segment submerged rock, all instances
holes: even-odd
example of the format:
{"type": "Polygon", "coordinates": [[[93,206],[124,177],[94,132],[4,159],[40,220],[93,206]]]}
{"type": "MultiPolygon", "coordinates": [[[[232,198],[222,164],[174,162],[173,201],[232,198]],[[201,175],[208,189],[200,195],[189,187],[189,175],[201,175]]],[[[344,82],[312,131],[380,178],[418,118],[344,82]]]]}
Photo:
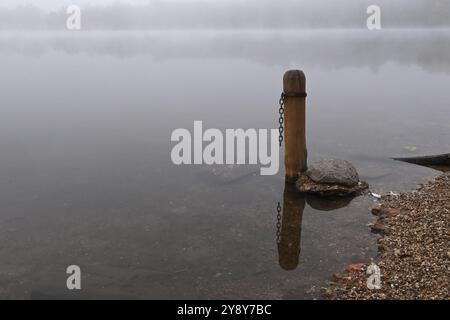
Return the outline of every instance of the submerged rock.
{"type": "Polygon", "coordinates": [[[325,160],[321,160],[312,165],[307,171],[306,175],[313,181],[320,184],[336,184],[351,187],[353,187],[357,185],[359,181],[359,176],[354,166],[350,162],[346,160],[341,160],[327,159],[325,160]]]}
{"type": "Polygon", "coordinates": [[[218,184],[223,185],[246,181],[246,180],[259,175],[260,169],[258,165],[209,165],[203,170],[199,172],[199,176],[205,181],[214,184],[218,184]]]}
{"type": "Polygon", "coordinates": [[[313,165],[304,173],[300,175],[296,183],[297,190],[303,193],[317,194],[317,195],[329,197],[343,197],[355,195],[369,188],[366,182],[359,180],[359,176],[354,166],[349,161],[343,160],[321,160],[313,165]]]}

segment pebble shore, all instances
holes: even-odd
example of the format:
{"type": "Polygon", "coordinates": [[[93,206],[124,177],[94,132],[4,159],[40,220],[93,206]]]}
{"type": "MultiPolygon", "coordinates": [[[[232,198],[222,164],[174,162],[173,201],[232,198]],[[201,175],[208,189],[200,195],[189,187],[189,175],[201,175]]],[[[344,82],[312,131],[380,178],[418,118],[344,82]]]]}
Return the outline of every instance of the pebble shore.
{"type": "Polygon", "coordinates": [[[380,267],[381,275],[381,289],[369,289],[367,285],[368,276],[366,272],[369,263],[365,263],[350,265],[343,274],[335,274],[329,287],[324,289],[324,296],[329,299],[357,300],[376,299],[400,299],[449,300],[450,294],[450,173],[445,173],[432,181],[428,182],[413,192],[383,197],[381,206],[373,208],[372,212],[377,219],[371,227],[372,231],[380,234],[378,241],[378,257],[373,261],[380,267]]]}

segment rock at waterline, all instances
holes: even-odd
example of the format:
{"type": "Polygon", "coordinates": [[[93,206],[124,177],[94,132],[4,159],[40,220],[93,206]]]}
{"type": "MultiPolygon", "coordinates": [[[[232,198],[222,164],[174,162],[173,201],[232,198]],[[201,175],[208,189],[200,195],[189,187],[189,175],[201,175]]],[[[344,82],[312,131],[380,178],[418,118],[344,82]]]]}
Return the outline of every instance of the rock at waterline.
{"type": "Polygon", "coordinates": [[[353,187],[357,185],[359,181],[359,176],[354,166],[350,162],[346,160],[341,160],[327,159],[325,160],[321,160],[312,165],[306,172],[306,175],[313,181],[320,184],[336,184],[344,186],[353,187]]]}
{"type": "Polygon", "coordinates": [[[343,160],[330,160],[321,160],[313,165],[304,173],[299,176],[296,185],[298,191],[305,193],[316,194],[322,196],[341,197],[354,195],[360,193],[368,188],[368,183],[359,180],[359,176],[354,166],[349,161],[343,160]]]}

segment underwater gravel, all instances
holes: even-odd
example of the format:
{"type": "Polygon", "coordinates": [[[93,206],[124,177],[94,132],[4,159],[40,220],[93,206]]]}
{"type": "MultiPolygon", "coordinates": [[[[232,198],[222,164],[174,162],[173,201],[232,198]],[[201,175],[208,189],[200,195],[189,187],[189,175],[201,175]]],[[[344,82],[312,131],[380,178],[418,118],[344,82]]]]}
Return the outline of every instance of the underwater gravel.
{"type": "Polygon", "coordinates": [[[449,292],[450,282],[450,173],[446,173],[423,185],[416,191],[395,196],[383,197],[381,206],[372,209],[372,213],[379,218],[372,227],[372,232],[378,232],[381,236],[378,240],[378,247],[379,255],[374,262],[380,267],[381,275],[381,289],[371,289],[367,288],[367,280],[369,276],[366,272],[368,263],[349,266],[344,274],[335,274],[329,287],[324,289],[324,297],[331,299],[401,299],[448,300],[450,296],[449,292]]]}

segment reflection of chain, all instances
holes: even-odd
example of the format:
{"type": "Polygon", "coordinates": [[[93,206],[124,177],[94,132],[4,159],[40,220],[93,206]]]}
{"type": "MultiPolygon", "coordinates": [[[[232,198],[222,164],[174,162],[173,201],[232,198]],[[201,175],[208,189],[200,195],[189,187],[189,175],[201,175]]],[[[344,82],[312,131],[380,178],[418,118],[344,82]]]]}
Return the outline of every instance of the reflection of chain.
{"type": "Polygon", "coordinates": [[[276,237],[276,241],[278,245],[281,241],[281,230],[282,208],[280,202],[278,202],[277,207],[277,221],[276,228],[277,226],[276,237]]]}
{"type": "Polygon", "coordinates": [[[284,100],[285,96],[284,91],[281,95],[279,102],[279,129],[278,127],[279,133],[279,142],[280,148],[281,148],[283,140],[283,136],[284,130],[283,126],[284,122],[284,100]]]}

